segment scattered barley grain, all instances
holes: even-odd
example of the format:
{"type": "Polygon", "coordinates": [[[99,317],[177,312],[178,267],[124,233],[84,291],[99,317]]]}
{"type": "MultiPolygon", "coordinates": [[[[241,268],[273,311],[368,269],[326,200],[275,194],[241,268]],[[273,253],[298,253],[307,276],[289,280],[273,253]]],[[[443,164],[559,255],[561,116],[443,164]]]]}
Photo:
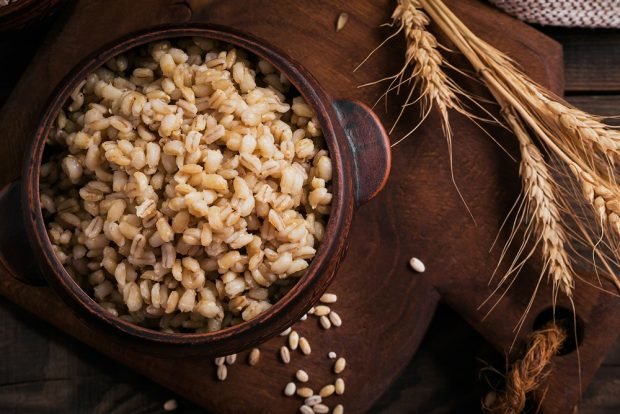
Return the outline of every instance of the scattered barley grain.
{"type": "Polygon", "coordinates": [[[291,382],[290,382],[285,386],[284,390],[284,394],[287,396],[291,396],[294,395],[296,391],[296,387],[295,383],[291,382]]]}
{"type": "Polygon", "coordinates": [[[306,355],[310,355],[311,353],[311,347],[308,341],[305,337],[301,337],[299,341],[299,347],[303,354],[306,355]]]}
{"type": "Polygon", "coordinates": [[[309,377],[306,371],[300,369],[296,372],[296,376],[297,380],[303,383],[307,382],[309,379],[309,377]]]}
{"type": "Polygon", "coordinates": [[[297,395],[303,398],[307,398],[311,397],[314,393],[312,389],[308,387],[301,387],[297,389],[297,395]]]}
{"type": "Polygon", "coordinates": [[[334,372],[335,374],[339,374],[343,372],[346,366],[346,362],[345,358],[341,357],[337,359],[334,365],[334,372]]]}
{"type": "Polygon", "coordinates": [[[412,257],[409,262],[410,265],[413,270],[419,273],[423,273],[425,270],[425,266],[423,262],[419,259],[415,257],[412,257]]]}
{"type": "Polygon", "coordinates": [[[289,348],[285,346],[282,346],[280,349],[280,357],[283,363],[284,362],[286,364],[290,363],[290,358],[291,360],[289,348]]]}

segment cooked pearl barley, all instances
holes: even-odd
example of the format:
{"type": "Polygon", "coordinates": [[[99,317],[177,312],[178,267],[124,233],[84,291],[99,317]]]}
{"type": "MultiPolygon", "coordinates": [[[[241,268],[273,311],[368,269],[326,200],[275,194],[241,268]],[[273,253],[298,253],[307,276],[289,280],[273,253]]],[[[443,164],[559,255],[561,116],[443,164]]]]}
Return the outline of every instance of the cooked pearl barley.
{"type": "Polygon", "coordinates": [[[309,377],[305,370],[298,370],[296,373],[296,377],[298,381],[306,383],[309,379],[309,377]]]}
{"type": "Polygon", "coordinates": [[[331,328],[331,324],[330,319],[326,316],[324,315],[319,318],[320,323],[324,330],[325,328],[326,330],[331,328]]]}
{"type": "Polygon", "coordinates": [[[343,372],[346,366],[346,362],[345,358],[341,358],[343,357],[337,359],[334,365],[334,372],[335,374],[339,374],[343,372]]]}
{"type": "Polygon", "coordinates": [[[288,328],[284,331],[279,334],[279,336],[287,336],[291,333],[292,329],[290,326],[289,328],[288,328]]]}
{"type": "Polygon", "coordinates": [[[331,311],[329,315],[329,319],[334,326],[339,327],[342,325],[342,321],[340,317],[336,312],[332,311],[331,311]]]}
{"type": "Polygon", "coordinates": [[[298,346],[299,342],[299,336],[297,332],[296,331],[292,331],[289,336],[288,339],[289,346],[291,350],[296,350],[298,346]]]}
{"type": "Polygon", "coordinates": [[[250,366],[254,366],[259,362],[260,358],[260,350],[257,348],[253,348],[250,353],[248,358],[248,362],[250,366]]]}
{"type": "Polygon", "coordinates": [[[289,349],[285,346],[282,346],[280,350],[280,357],[283,363],[284,362],[286,364],[290,363],[290,353],[289,349]]]}
{"type": "Polygon", "coordinates": [[[215,358],[214,362],[216,366],[220,366],[224,364],[226,362],[225,357],[219,357],[215,358]]]}
{"type": "Polygon", "coordinates": [[[294,395],[296,391],[296,387],[295,383],[291,382],[290,382],[285,386],[284,390],[284,394],[287,396],[292,396],[294,395]]]}
{"type": "Polygon", "coordinates": [[[314,110],[271,65],[223,43],[197,38],[157,42],[112,59],[104,67],[92,72],[71,94],[48,137],[52,157],[41,167],[40,200],[49,236],[57,256],[77,282],[112,314],[131,322],[169,333],[216,331],[254,318],[286,294],[310,264],[324,235],[332,197],[333,162],[330,158],[314,110]]]}
{"type": "Polygon", "coordinates": [[[328,354],[328,358],[331,359],[335,359],[337,358],[337,354],[335,352],[331,351],[328,354]]]}
{"type": "Polygon", "coordinates": [[[222,381],[226,380],[227,376],[227,369],[226,365],[219,365],[217,369],[217,376],[218,380],[222,381]]]}
{"type": "Polygon", "coordinates": [[[336,26],[336,31],[338,32],[342,30],[346,24],[348,20],[349,16],[348,13],[344,12],[343,12],[338,15],[336,26]]]}
{"type": "Polygon", "coordinates": [[[343,379],[342,378],[338,378],[335,382],[335,391],[337,395],[341,395],[344,394],[345,388],[345,383],[343,379]]]}
{"type": "Polygon", "coordinates": [[[410,265],[413,270],[419,273],[423,273],[425,270],[425,266],[423,262],[419,259],[415,257],[412,257],[409,262],[410,265]]]}
{"type": "Polygon", "coordinates": [[[308,355],[311,354],[311,349],[310,345],[308,341],[305,337],[301,337],[299,341],[299,347],[302,352],[304,355],[308,355]]]}
{"type": "Polygon", "coordinates": [[[335,303],[337,300],[337,295],[335,294],[330,293],[326,293],[322,295],[320,299],[320,302],[324,303],[329,304],[335,303]]]}
{"type": "Polygon", "coordinates": [[[314,414],[314,412],[312,408],[306,405],[301,405],[299,411],[301,414],[314,414]]]}
{"type": "Polygon", "coordinates": [[[344,409],[343,405],[339,404],[336,406],[335,406],[332,412],[332,414],[344,414],[344,409]]]}
{"type": "Polygon", "coordinates": [[[322,402],[322,397],[318,395],[312,395],[304,400],[304,404],[311,407],[322,402]]]}
{"type": "Polygon", "coordinates": [[[163,407],[165,411],[173,411],[177,409],[178,407],[177,401],[173,399],[170,399],[164,403],[163,407]]]}
{"type": "Polygon", "coordinates": [[[330,309],[328,306],[322,305],[318,305],[320,306],[316,306],[314,310],[314,315],[318,316],[319,317],[324,316],[329,314],[331,310],[330,309]]]}
{"type": "Polygon", "coordinates": [[[335,386],[331,384],[325,386],[320,390],[319,394],[322,398],[326,398],[332,395],[335,391],[335,386]]]}
{"type": "Polygon", "coordinates": [[[236,361],[237,356],[236,354],[232,354],[225,357],[225,359],[227,364],[230,365],[234,364],[236,361]]]}
{"type": "Polygon", "coordinates": [[[308,387],[302,387],[297,389],[297,395],[303,398],[307,398],[311,397],[314,393],[312,389],[308,387]]]}
{"type": "Polygon", "coordinates": [[[312,408],[314,413],[319,414],[324,414],[329,413],[329,407],[323,404],[320,403],[315,405],[312,408]]]}

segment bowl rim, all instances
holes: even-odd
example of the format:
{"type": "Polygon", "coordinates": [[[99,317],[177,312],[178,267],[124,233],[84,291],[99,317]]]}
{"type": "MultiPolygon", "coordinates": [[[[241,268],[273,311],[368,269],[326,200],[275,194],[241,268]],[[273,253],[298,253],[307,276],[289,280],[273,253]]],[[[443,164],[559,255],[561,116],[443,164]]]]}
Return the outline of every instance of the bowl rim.
{"type": "Polygon", "coordinates": [[[186,24],[157,26],[133,32],[108,42],[80,61],[59,83],[46,106],[27,154],[24,176],[26,178],[23,193],[24,210],[31,247],[46,263],[46,280],[50,280],[69,296],[71,302],[108,326],[119,330],[133,337],[163,344],[182,345],[195,345],[219,342],[244,335],[249,336],[259,333],[261,324],[264,328],[253,342],[259,342],[282,331],[300,318],[306,310],[300,308],[307,296],[307,304],[302,307],[310,307],[324,290],[316,291],[319,281],[325,279],[325,287],[331,282],[335,272],[325,272],[332,260],[340,261],[343,256],[337,257],[337,251],[345,249],[345,240],[353,214],[352,208],[353,190],[351,166],[344,160],[349,150],[340,130],[336,127],[338,118],[331,105],[332,101],[312,75],[293,59],[279,49],[252,35],[229,27],[213,24],[190,23],[186,24]],[[151,42],[184,37],[201,37],[221,41],[243,49],[267,61],[288,78],[291,83],[316,112],[333,164],[333,188],[332,209],[326,226],[324,238],[309,266],[290,291],[269,308],[252,319],[217,331],[201,333],[169,333],[145,327],[124,320],[109,313],[75,282],[54,254],[46,229],[39,200],[39,186],[40,168],[46,139],[57,115],[76,86],[89,73],[105,64],[112,57],[151,42]],[[272,320],[276,322],[275,327],[268,324],[272,320]],[[284,313],[294,311],[287,317],[284,313]]]}

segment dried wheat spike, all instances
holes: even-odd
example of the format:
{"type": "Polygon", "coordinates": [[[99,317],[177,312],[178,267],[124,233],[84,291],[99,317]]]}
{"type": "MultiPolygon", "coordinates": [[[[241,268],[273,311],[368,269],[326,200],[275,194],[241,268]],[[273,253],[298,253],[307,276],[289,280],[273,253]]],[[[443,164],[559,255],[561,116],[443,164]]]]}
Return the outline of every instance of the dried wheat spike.
{"type": "Polygon", "coordinates": [[[568,136],[579,139],[576,144],[582,145],[581,149],[589,150],[588,152],[598,151],[602,157],[599,161],[612,164],[619,160],[620,138],[620,132],[604,123],[601,117],[588,114],[549,95],[537,85],[525,78],[523,81],[536,99],[539,99],[543,106],[541,115],[547,115],[544,120],[548,123],[552,123],[556,125],[548,125],[568,136]]]}
{"type": "Polygon", "coordinates": [[[566,294],[571,296],[574,285],[574,272],[565,247],[568,243],[568,238],[564,229],[559,206],[557,186],[542,155],[538,149],[532,142],[529,136],[513,115],[506,115],[506,119],[513,129],[519,141],[521,157],[520,174],[522,179],[524,199],[528,206],[528,210],[535,225],[532,231],[532,226],[526,226],[526,232],[535,231],[535,239],[542,244],[542,251],[547,271],[553,282],[555,288],[559,288],[566,294]]]}
{"type": "Polygon", "coordinates": [[[584,198],[590,203],[601,225],[608,224],[613,229],[616,234],[620,235],[620,194],[612,186],[605,182],[598,176],[594,176],[585,171],[576,164],[571,164],[570,169],[578,180],[582,189],[584,198]]]}
{"type": "Polygon", "coordinates": [[[393,81],[388,91],[394,88],[398,89],[401,85],[412,81],[419,86],[419,97],[414,99],[413,87],[403,107],[399,119],[406,106],[419,98],[425,116],[433,105],[438,109],[441,115],[445,134],[450,134],[450,127],[448,115],[448,109],[455,109],[462,110],[462,106],[457,95],[459,89],[447,75],[441,66],[447,65],[444,58],[438,49],[438,43],[435,37],[426,29],[430,22],[427,15],[421,10],[421,6],[417,0],[399,0],[398,5],[392,16],[393,20],[404,31],[407,44],[406,57],[406,65],[400,73],[393,81]],[[407,74],[406,67],[413,67],[412,71],[407,74]]]}
{"type": "MultiPolygon", "coordinates": [[[[405,61],[400,71],[394,75],[361,86],[368,86],[386,81],[390,81],[386,90],[379,100],[388,96],[391,92],[399,93],[402,87],[406,89],[407,95],[400,112],[390,131],[391,134],[402,117],[407,107],[419,102],[422,113],[418,125],[424,121],[434,106],[440,112],[442,127],[448,141],[449,149],[451,154],[451,141],[452,133],[449,120],[448,110],[452,109],[472,119],[479,119],[468,111],[462,104],[460,97],[471,99],[443,70],[450,66],[440,51],[440,46],[435,37],[428,30],[429,18],[422,10],[419,0],[398,0],[397,6],[392,15],[393,23],[397,28],[395,32],[369,54],[366,59],[354,70],[359,69],[371,56],[389,40],[403,32],[405,36],[407,47],[405,54],[405,61]]],[[[406,138],[415,130],[417,125],[392,145],[396,145],[406,138]]]]}

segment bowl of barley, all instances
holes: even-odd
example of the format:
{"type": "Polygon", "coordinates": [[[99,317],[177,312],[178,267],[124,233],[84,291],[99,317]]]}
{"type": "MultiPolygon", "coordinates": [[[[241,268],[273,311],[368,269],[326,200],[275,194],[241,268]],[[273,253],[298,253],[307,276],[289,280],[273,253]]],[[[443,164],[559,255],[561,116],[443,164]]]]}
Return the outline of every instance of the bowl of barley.
{"type": "Polygon", "coordinates": [[[12,187],[21,194],[23,230],[29,241],[30,251],[50,287],[56,290],[86,321],[123,337],[148,352],[177,356],[229,354],[266,340],[296,322],[319,298],[333,278],[346,249],[347,236],[355,208],[372,198],[384,185],[389,172],[390,154],[387,136],[377,117],[362,103],[330,97],[304,67],[264,41],[228,28],[211,25],[154,28],[116,40],[84,59],[58,86],[43,114],[27,156],[21,181],[12,187]]]}

